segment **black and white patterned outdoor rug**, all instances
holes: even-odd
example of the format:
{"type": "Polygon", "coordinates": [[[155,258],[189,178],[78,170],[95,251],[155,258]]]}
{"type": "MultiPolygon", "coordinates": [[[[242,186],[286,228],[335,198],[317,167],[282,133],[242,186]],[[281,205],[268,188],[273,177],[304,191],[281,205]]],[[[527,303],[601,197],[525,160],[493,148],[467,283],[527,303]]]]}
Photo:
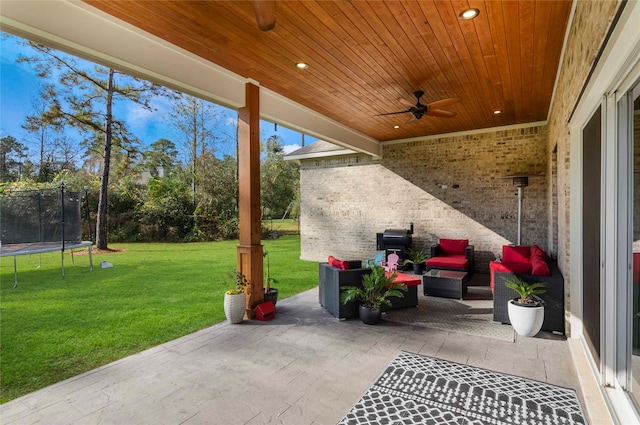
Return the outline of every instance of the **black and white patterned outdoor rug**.
{"type": "Polygon", "coordinates": [[[560,387],[533,380],[406,352],[401,352],[338,425],[375,424],[407,424],[504,425],[525,424],[529,425],[586,424],[581,406],[574,390],[560,387]]]}

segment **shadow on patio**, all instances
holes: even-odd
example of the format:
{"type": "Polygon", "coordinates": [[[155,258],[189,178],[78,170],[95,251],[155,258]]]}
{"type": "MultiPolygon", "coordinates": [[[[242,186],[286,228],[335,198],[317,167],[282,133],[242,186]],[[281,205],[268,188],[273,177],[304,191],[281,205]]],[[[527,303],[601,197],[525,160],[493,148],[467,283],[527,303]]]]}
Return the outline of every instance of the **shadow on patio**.
{"type": "Polygon", "coordinates": [[[577,390],[581,403],[585,407],[567,342],[562,338],[518,338],[512,342],[384,320],[377,326],[367,326],[356,320],[338,321],[320,306],[317,288],[278,302],[277,318],[267,322],[247,321],[239,325],[219,324],[86,373],[4,404],[0,409],[3,424],[33,423],[168,424],[334,424],[340,420],[401,350],[533,379],[577,390]]]}

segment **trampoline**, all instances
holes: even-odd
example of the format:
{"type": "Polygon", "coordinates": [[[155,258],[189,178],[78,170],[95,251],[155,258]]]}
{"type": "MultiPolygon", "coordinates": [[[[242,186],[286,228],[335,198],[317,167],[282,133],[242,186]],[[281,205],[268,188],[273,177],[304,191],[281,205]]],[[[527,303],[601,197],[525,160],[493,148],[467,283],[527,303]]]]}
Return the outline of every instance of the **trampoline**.
{"type": "Polygon", "coordinates": [[[0,257],[13,257],[14,279],[14,288],[17,287],[17,257],[21,255],[41,254],[47,252],[61,251],[61,273],[64,278],[64,259],[65,251],[70,251],[74,263],[73,250],[88,248],[89,258],[89,272],[93,269],[91,241],[81,241],[81,195],[76,192],[68,192],[62,184],[59,189],[13,192],[6,195],[0,195],[0,257]]]}

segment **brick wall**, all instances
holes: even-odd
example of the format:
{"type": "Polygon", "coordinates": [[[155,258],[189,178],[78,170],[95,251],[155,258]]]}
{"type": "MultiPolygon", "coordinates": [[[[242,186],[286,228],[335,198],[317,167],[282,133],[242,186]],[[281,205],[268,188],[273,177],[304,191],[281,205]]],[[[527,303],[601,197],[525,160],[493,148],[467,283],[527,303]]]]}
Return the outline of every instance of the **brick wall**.
{"type": "MultiPolygon", "coordinates": [[[[557,149],[557,165],[558,171],[557,189],[558,195],[557,199],[558,257],[561,270],[569,271],[569,240],[570,208],[569,204],[571,191],[570,184],[569,130],[567,124],[571,113],[586,82],[588,74],[591,69],[616,12],[621,3],[620,1],[578,1],[564,55],[561,72],[559,76],[553,103],[550,110],[549,129],[549,152],[557,149]]],[[[568,289],[568,278],[566,283],[568,289]]]]}
{"type": "MultiPolygon", "coordinates": [[[[621,3],[620,1],[578,1],[563,58],[562,66],[549,116],[549,156],[556,150],[557,184],[557,198],[549,200],[552,204],[550,211],[556,210],[548,215],[557,236],[556,246],[552,249],[557,250],[559,267],[565,278],[565,310],[569,312],[571,295],[569,290],[571,282],[569,273],[570,267],[570,224],[572,215],[580,214],[579,210],[571,213],[570,206],[571,190],[580,190],[580,188],[570,188],[570,147],[568,122],[572,111],[579,99],[580,94],[615,15],[621,3]]],[[[567,323],[567,335],[571,333],[569,321],[567,323]]]]}
{"type": "Polygon", "coordinates": [[[440,238],[468,238],[475,246],[477,271],[488,272],[488,262],[500,253],[502,245],[517,242],[517,196],[511,180],[501,177],[523,172],[545,175],[541,178],[529,179],[529,186],[524,189],[522,224],[522,244],[548,245],[547,212],[547,128],[543,126],[498,131],[453,137],[384,145],[383,160],[375,161],[364,155],[302,161],[301,169],[301,255],[304,260],[324,261],[328,255],[352,259],[371,258],[375,253],[375,234],[389,228],[408,228],[410,221],[415,224],[414,247],[428,247],[440,238]]]}

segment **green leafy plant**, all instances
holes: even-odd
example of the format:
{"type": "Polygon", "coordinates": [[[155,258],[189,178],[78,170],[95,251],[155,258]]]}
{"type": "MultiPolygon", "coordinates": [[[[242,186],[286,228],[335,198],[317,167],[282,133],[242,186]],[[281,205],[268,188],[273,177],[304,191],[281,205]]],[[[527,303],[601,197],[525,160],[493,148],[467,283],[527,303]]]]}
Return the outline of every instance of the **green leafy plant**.
{"type": "Polygon", "coordinates": [[[505,285],[509,288],[514,290],[518,293],[519,297],[517,301],[521,304],[540,304],[542,300],[536,296],[546,292],[547,284],[542,282],[528,283],[519,278],[516,277],[505,279],[505,285]]]}
{"type": "Polygon", "coordinates": [[[407,258],[403,262],[404,265],[411,264],[420,264],[424,263],[429,258],[429,254],[424,251],[420,249],[408,249],[407,252],[407,258]]]}
{"type": "Polygon", "coordinates": [[[397,276],[396,272],[386,275],[383,267],[375,265],[371,268],[371,273],[363,276],[363,288],[351,286],[343,287],[344,291],[341,296],[341,302],[345,304],[350,301],[355,300],[360,302],[365,306],[374,309],[379,309],[383,303],[391,307],[391,303],[388,298],[391,297],[403,297],[407,289],[404,285],[397,283],[393,283],[397,276]]]}
{"type": "Polygon", "coordinates": [[[236,271],[233,275],[234,282],[234,286],[230,289],[225,292],[229,295],[236,295],[240,294],[244,292],[246,287],[249,283],[245,275],[241,271],[236,271]]]}
{"type": "Polygon", "coordinates": [[[274,278],[270,275],[270,266],[269,255],[268,251],[264,251],[263,256],[267,261],[266,273],[265,280],[264,291],[265,289],[265,294],[269,293],[273,284],[277,284],[278,280],[274,278]]]}

